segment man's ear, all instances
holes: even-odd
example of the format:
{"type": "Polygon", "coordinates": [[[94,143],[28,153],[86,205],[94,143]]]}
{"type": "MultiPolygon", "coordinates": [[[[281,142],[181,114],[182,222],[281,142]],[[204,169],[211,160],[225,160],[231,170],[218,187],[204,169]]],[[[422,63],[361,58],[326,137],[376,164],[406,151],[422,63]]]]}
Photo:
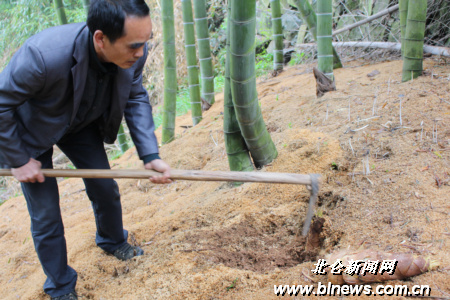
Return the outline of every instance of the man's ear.
{"type": "Polygon", "coordinates": [[[106,37],[106,35],[100,30],[96,30],[93,35],[94,42],[98,47],[103,49],[104,47],[104,41],[106,37]]]}

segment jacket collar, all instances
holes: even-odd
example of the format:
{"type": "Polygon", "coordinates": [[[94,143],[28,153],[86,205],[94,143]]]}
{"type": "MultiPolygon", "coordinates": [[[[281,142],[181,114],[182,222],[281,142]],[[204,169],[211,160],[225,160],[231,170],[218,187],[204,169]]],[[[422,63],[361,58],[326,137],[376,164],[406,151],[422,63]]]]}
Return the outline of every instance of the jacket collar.
{"type": "MultiPolygon", "coordinates": [[[[74,65],[72,68],[73,84],[74,91],[73,98],[73,109],[70,124],[73,122],[80,105],[85,86],[87,73],[89,68],[89,30],[87,26],[84,26],[75,40],[73,53],[74,65]]],[[[130,96],[131,87],[133,83],[133,77],[135,69],[135,65],[129,69],[122,69],[117,66],[117,72],[114,76],[111,98],[110,110],[105,117],[108,121],[105,126],[113,125],[118,128],[120,124],[127,101],[130,96]],[[119,121],[115,122],[117,117],[119,121]]],[[[112,143],[115,138],[115,134],[111,134],[112,143]]],[[[115,128],[109,131],[116,133],[115,128]]]]}
{"type": "Polygon", "coordinates": [[[75,63],[72,68],[73,84],[74,93],[73,94],[73,109],[70,124],[72,123],[75,117],[81,102],[82,95],[85,87],[86,79],[86,75],[88,71],[89,63],[89,30],[87,26],[84,26],[77,37],[74,44],[74,49],[73,56],[75,63]]]}

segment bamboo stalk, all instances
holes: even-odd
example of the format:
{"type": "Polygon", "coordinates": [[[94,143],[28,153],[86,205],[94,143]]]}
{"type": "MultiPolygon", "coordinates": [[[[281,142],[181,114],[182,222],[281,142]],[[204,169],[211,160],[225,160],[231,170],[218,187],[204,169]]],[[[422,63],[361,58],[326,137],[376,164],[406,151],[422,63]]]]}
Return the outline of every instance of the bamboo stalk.
{"type": "Polygon", "coordinates": [[[426,23],[427,7],[427,0],[410,0],[408,5],[407,24],[406,23],[405,39],[403,55],[403,63],[402,82],[408,81],[421,75],[423,71],[423,56],[424,36],[426,23]]]}
{"type": "Polygon", "coordinates": [[[373,0],[366,0],[366,1],[365,5],[366,4],[365,10],[366,8],[367,14],[368,16],[372,15],[373,5],[373,0]]]}
{"type": "MultiPolygon", "coordinates": [[[[317,41],[317,17],[308,0],[294,0],[296,5],[300,12],[304,21],[308,26],[315,40],[317,41]]],[[[333,48],[333,69],[337,69],[342,67],[342,64],[338,55],[334,47],[333,48]]]]}
{"type": "Polygon", "coordinates": [[[403,57],[404,51],[405,36],[406,32],[407,16],[408,6],[409,0],[399,0],[399,13],[400,19],[401,39],[401,51],[403,57]]]}
{"type": "Polygon", "coordinates": [[[54,0],[54,7],[56,11],[60,25],[66,24],[68,23],[67,18],[65,12],[64,5],[62,0],[54,0]]]}
{"type": "Polygon", "coordinates": [[[124,131],[123,124],[121,124],[119,128],[118,134],[117,137],[119,143],[119,147],[120,147],[122,153],[125,153],[129,148],[129,146],[127,142],[126,135],[124,131]]]}
{"type": "Polygon", "coordinates": [[[214,73],[212,61],[210,42],[208,27],[208,20],[206,6],[206,0],[194,0],[195,29],[196,29],[199,56],[200,66],[202,87],[201,85],[202,98],[211,105],[215,102],[214,81],[214,73]]]}
{"type": "Polygon", "coordinates": [[[83,0],[83,6],[86,12],[86,14],[88,14],[90,5],[90,0],[83,0]]]}
{"type": "Polygon", "coordinates": [[[253,165],[244,139],[240,129],[235,110],[232,97],[230,77],[230,62],[231,56],[230,52],[231,26],[230,18],[231,14],[231,1],[229,0],[228,3],[227,31],[226,48],[225,84],[224,89],[224,118],[223,127],[225,144],[230,171],[249,171],[253,170],[253,165]]]}
{"type": "Polygon", "coordinates": [[[283,54],[283,38],[281,14],[281,6],[279,0],[271,0],[272,27],[273,34],[273,38],[275,45],[273,52],[274,71],[278,71],[283,69],[283,63],[284,59],[283,54]]]}
{"type": "Polygon", "coordinates": [[[305,42],[304,41],[306,35],[307,29],[307,25],[303,24],[300,27],[298,34],[297,40],[297,44],[301,44],[305,42]]]}
{"type": "Polygon", "coordinates": [[[164,108],[162,130],[162,143],[165,144],[170,143],[175,137],[176,100],[177,87],[176,68],[175,32],[173,0],[165,0],[161,2],[161,9],[163,20],[163,30],[164,52],[164,108]]]}
{"type": "Polygon", "coordinates": [[[184,27],[186,60],[187,66],[189,88],[189,92],[191,104],[191,112],[193,124],[194,126],[198,124],[202,119],[201,101],[197,61],[195,39],[194,24],[192,6],[191,0],[182,0],[182,10],[184,27]]]}
{"type": "Polygon", "coordinates": [[[318,62],[318,69],[326,76],[332,81],[334,81],[333,66],[333,57],[332,34],[332,0],[318,0],[317,5],[317,34],[318,62]]]}
{"type": "MultiPolygon", "coordinates": [[[[203,181],[218,181],[241,182],[257,182],[270,183],[289,184],[312,185],[311,175],[288,173],[260,172],[215,171],[183,170],[175,169],[171,171],[171,179],[178,180],[203,181]]],[[[117,178],[140,179],[147,179],[152,176],[157,176],[162,174],[152,170],[119,170],[97,169],[42,169],[44,176],[49,177],[89,178],[117,178]]],[[[0,176],[12,176],[11,169],[0,169],[0,176]]]]}
{"type": "Polygon", "coordinates": [[[230,37],[230,48],[231,58],[230,73],[232,97],[234,106],[241,131],[254,162],[255,166],[259,168],[272,162],[278,155],[276,148],[266,127],[259,104],[256,86],[255,67],[255,44],[256,22],[256,0],[249,0],[245,1],[237,0],[232,1],[230,20],[231,27],[230,37]]]}

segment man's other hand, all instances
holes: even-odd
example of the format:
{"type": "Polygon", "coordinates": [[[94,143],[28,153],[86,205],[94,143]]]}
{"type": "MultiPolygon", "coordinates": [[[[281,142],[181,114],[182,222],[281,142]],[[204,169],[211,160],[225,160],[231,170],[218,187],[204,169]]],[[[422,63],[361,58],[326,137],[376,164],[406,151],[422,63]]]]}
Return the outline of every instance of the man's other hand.
{"type": "Polygon", "coordinates": [[[33,183],[37,182],[41,183],[45,181],[45,178],[41,170],[41,162],[38,161],[32,158],[30,158],[29,162],[26,164],[18,168],[12,168],[11,171],[14,177],[21,182],[26,182],[33,183]]]}
{"type": "Polygon", "coordinates": [[[170,166],[164,161],[160,159],[156,159],[144,165],[145,169],[154,170],[162,173],[161,175],[155,176],[150,177],[150,181],[153,183],[163,184],[172,183],[172,181],[170,178],[170,166]]]}

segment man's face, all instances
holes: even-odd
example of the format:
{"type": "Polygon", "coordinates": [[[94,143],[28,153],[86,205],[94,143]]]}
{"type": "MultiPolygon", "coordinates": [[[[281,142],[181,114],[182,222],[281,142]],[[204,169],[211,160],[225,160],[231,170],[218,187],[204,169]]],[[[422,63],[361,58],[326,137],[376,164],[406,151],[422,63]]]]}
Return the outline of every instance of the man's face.
{"type": "Polygon", "coordinates": [[[150,39],[152,31],[152,25],[150,16],[143,17],[127,16],[124,23],[124,35],[111,43],[107,36],[100,31],[96,31],[94,34],[94,44],[101,61],[114,63],[121,68],[126,69],[130,68],[138,59],[144,55],[143,51],[145,43],[150,39]]]}

